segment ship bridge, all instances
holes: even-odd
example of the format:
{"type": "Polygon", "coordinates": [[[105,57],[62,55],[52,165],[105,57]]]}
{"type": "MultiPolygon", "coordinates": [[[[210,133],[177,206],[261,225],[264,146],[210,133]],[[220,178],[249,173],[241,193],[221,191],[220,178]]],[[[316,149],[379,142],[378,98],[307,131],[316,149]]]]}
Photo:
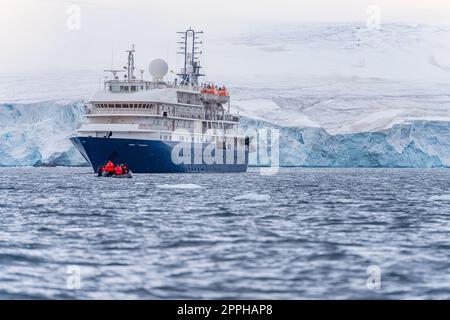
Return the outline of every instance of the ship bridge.
{"type": "Polygon", "coordinates": [[[147,90],[154,87],[154,86],[150,81],[138,80],[124,81],[126,80],[120,80],[112,79],[114,80],[109,80],[105,81],[104,86],[104,91],[106,91],[114,93],[120,93],[135,92],[147,90]]]}

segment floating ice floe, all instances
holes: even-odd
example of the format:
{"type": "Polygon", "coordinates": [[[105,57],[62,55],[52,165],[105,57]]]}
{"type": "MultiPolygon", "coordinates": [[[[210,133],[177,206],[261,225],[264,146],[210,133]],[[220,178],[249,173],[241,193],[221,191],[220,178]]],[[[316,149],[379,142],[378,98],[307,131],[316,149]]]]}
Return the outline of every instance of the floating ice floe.
{"type": "Polygon", "coordinates": [[[51,198],[39,198],[32,200],[32,204],[39,205],[55,204],[59,202],[59,200],[53,197],[49,197],[51,198]]]}
{"type": "Polygon", "coordinates": [[[446,201],[450,202],[450,194],[448,195],[435,195],[430,197],[429,200],[430,201],[446,201]]]}
{"type": "Polygon", "coordinates": [[[172,184],[174,185],[167,184],[163,184],[161,185],[157,185],[157,188],[164,189],[202,189],[202,186],[195,184],[172,184]]]}
{"type": "Polygon", "coordinates": [[[242,200],[259,201],[269,201],[270,199],[270,195],[266,194],[247,193],[233,198],[235,200],[242,200]]]}

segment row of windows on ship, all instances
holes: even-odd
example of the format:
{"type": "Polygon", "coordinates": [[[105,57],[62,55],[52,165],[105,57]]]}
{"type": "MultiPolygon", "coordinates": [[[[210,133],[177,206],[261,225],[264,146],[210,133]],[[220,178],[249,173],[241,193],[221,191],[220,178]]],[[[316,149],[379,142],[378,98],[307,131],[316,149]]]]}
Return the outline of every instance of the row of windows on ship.
{"type": "MultiPolygon", "coordinates": [[[[143,84],[139,85],[135,85],[110,85],[109,87],[109,91],[114,92],[135,92],[139,90],[144,90],[144,86],[143,84]]],[[[148,84],[146,87],[147,87],[148,90],[148,84]]]]}
{"type": "Polygon", "coordinates": [[[191,142],[213,143],[217,143],[220,147],[230,149],[234,142],[235,147],[236,145],[243,146],[245,143],[245,139],[236,137],[222,137],[208,136],[198,137],[180,136],[172,137],[171,135],[167,135],[161,134],[160,136],[160,140],[172,141],[191,142]]]}
{"type": "Polygon", "coordinates": [[[132,104],[95,104],[96,107],[102,109],[143,109],[149,111],[154,114],[160,114],[164,116],[175,116],[179,117],[190,118],[201,119],[203,114],[203,110],[198,107],[192,107],[184,106],[180,107],[164,105],[165,104],[157,105],[159,104],[141,103],[136,103],[132,104]]]}
{"type": "MultiPolygon", "coordinates": [[[[140,123],[139,126],[140,129],[163,129],[167,130],[182,129],[194,129],[195,125],[194,121],[184,120],[170,120],[158,118],[147,118],[146,123],[140,123]],[[175,128],[172,127],[175,126],[175,128]]],[[[203,121],[203,130],[210,129],[222,129],[229,130],[238,128],[238,124],[234,124],[212,121],[203,121]]],[[[124,123],[124,120],[120,118],[120,122],[124,123]]]]}

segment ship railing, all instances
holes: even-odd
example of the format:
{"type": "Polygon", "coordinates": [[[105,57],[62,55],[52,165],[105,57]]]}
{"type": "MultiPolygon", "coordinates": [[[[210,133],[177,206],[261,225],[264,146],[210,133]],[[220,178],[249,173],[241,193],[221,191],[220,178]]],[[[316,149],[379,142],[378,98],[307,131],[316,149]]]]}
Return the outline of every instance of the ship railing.
{"type": "MultiPolygon", "coordinates": [[[[166,114],[163,112],[158,113],[156,110],[141,108],[95,108],[95,112],[95,114],[125,114],[123,113],[130,114],[144,114],[164,116],[171,117],[175,117],[185,119],[202,120],[202,116],[199,114],[192,114],[192,115],[181,113],[172,114],[170,112],[166,114]]],[[[90,114],[94,113],[94,112],[90,111],[85,114],[90,114]]]]}
{"type": "Polygon", "coordinates": [[[108,114],[113,113],[118,114],[125,113],[129,114],[130,113],[135,114],[133,113],[140,114],[157,114],[156,110],[147,109],[129,108],[96,108],[94,113],[101,114],[108,114]]]}
{"type": "MultiPolygon", "coordinates": [[[[235,122],[239,122],[239,117],[232,115],[225,115],[223,116],[217,116],[215,120],[222,121],[228,121],[235,122]]],[[[205,120],[213,120],[211,116],[207,116],[207,119],[205,120]]]]}
{"type": "Polygon", "coordinates": [[[178,112],[174,114],[170,113],[158,112],[154,109],[140,108],[101,108],[95,107],[92,109],[87,109],[85,114],[143,114],[165,116],[170,117],[174,117],[186,119],[199,120],[218,121],[222,121],[239,122],[239,116],[230,115],[218,116],[214,118],[209,115],[205,117],[199,114],[192,114],[178,113],[178,112]]]}
{"type": "Polygon", "coordinates": [[[139,124],[138,127],[138,129],[144,130],[148,130],[167,131],[171,131],[171,127],[167,125],[148,124],[139,124]]]}

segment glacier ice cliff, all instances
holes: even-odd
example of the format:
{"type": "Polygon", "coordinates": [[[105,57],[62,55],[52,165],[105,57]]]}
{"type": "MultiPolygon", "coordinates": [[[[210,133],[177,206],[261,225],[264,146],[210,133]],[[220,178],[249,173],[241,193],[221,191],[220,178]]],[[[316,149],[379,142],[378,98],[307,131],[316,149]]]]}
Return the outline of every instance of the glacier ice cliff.
{"type": "MultiPolygon", "coordinates": [[[[406,121],[380,131],[339,134],[331,134],[321,127],[282,126],[270,122],[241,116],[241,126],[245,129],[268,128],[278,128],[280,133],[280,165],[285,166],[345,167],[450,167],[450,122],[422,120],[406,121]]],[[[72,102],[46,102],[26,104],[0,104],[0,166],[29,166],[50,165],[73,166],[87,165],[85,161],[68,139],[83,120],[83,101],[72,102]]],[[[250,157],[251,164],[267,164],[257,163],[257,159],[253,153],[250,157]]]]}
{"type": "Polygon", "coordinates": [[[77,166],[86,165],[85,160],[73,146],[68,139],[83,119],[84,108],[82,101],[66,102],[54,102],[50,101],[27,104],[0,104],[0,166],[31,166],[48,165],[77,166]]]}
{"type": "MultiPolygon", "coordinates": [[[[450,167],[450,122],[436,121],[414,121],[397,124],[390,128],[379,132],[366,132],[331,135],[322,128],[310,128],[281,127],[264,121],[260,121],[242,117],[242,126],[247,129],[273,128],[278,129],[280,134],[279,151],[279,161],[281,166],[330,167],[415,167],[419,168],[450,167]]],[[[258,161],[255,153],[250,156],[251,164],[268,165],[267,159],[258,161]]]]}

